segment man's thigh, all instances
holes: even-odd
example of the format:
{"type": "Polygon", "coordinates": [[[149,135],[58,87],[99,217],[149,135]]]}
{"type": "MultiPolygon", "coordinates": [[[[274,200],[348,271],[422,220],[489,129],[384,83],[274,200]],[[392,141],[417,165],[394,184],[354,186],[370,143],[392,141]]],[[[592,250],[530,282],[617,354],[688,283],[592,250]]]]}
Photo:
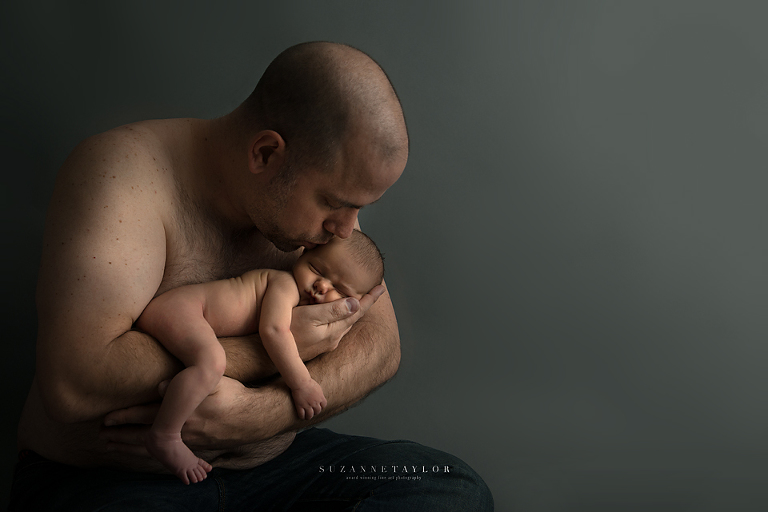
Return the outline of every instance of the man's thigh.
{"type": "Polygon", "coordinates": [[[78,469],[48,461],[33,454],[18,464],[12,494],[11,511],[35,510],[112,511],[131,510],[238,511],[255,509],[283,511],[324,510],[411,510],[470,511],[493,510],[492,498],[482,479],[462,461],[448,454],[409,441],[390,441],[338,434],[325,429],[312,428],[299,434],[286,452],[259,467],[249,470],[214,469],[204,482],[187,486],[175,477],[107,470],[78,469]]]}
{"type": "Polygon", "coordinates": [[[232,510],[246,510],[249,503],[248,493],[243,490],[261,487],[267,510],[300,511],[409,511],[478,511],[493,510],[492,496],[482,479],[465,463],[452,455],[408,441],[388,441],[371,438],[338,434],[325,429],[312,428],[299,434],[287,453],[264,465],[262,474],[237,472],[222,476],[228,506],[233,505],[232,510]],[[254,478],[268,478],[269,484],[253,481],[254,478]]]}

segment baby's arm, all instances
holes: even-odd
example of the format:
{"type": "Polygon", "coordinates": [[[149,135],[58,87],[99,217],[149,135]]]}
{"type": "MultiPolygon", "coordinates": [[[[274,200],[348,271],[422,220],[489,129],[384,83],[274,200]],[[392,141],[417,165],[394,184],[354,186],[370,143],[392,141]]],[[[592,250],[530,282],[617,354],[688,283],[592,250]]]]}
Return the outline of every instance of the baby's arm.
{"type": "Polygon", "coordinates": [[[312,379],[300,356],[293,336],[290,329],[293,307],[299,303],[299,293],[292,275],[285,272],[274,271],[268,274],[267,288],[262,302],[259,323],[259,333],[264,347],[286,383],[291,388],[295,407],[300,419],[310,419],[321,411],[327,404],[320,385],[312,379]]]}

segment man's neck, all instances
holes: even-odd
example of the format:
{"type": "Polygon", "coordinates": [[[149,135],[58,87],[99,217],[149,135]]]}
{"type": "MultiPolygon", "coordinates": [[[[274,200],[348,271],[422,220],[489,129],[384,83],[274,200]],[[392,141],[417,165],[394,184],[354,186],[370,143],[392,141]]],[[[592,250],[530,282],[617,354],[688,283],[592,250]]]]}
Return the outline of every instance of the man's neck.
{"type": "Polygon", "coordinates": [[[226,230],[239,231],[253,227],[252,220],[245,214],[243,191],[244,186],[243,181],[248,168],[247,155],[248,141],[234,114],[215,119],[203,121],[192,129],[192,146],[190,153],[196,156],[191,163],[192,179],[190,194],[195,202],[202,206],[226,230]]]}

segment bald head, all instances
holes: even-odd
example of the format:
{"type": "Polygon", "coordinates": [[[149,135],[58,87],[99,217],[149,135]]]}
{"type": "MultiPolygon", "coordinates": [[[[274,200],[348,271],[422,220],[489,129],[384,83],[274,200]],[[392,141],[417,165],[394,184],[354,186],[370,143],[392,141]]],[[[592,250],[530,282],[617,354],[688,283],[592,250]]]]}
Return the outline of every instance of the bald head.
{"type": "Polygon", "coordinates": [[[255,130],[274,130],[285,140],[286,155],[291,163],[323,169],[332,165],[334,157],[348,138],[362,134],[381,159],[407,158],[408,138],[401,106],[393,87],[383,70],[366,54],[349,46],[324,42],[312,42],[294,46],[281,53],[267,68],[254,91],[242,106],[255,130]]]}

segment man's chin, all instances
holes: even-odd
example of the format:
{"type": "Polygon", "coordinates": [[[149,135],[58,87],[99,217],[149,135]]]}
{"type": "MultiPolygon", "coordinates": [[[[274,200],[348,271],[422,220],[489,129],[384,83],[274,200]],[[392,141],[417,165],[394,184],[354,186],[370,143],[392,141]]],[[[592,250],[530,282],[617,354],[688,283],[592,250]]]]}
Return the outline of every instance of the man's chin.
{"type": "Polygon", "coordinates": [[[285,253],[289,253],[294,252],[301,248],[303,245],[294,241],[280,240],[270,239],[269,241],[280,251],[285,253]]]}
{"type": "Polygon", "coordinates": [[[290,253],[299,250],[300,248],[311,249],[319,245],[322,245],[328,242],[330,238],[326,240],[317,242],[305,240],[301,241],[293,240],[289,240],[284,238],[274,237],[266,237],[276,248],[282,252],[290,253]]]}

